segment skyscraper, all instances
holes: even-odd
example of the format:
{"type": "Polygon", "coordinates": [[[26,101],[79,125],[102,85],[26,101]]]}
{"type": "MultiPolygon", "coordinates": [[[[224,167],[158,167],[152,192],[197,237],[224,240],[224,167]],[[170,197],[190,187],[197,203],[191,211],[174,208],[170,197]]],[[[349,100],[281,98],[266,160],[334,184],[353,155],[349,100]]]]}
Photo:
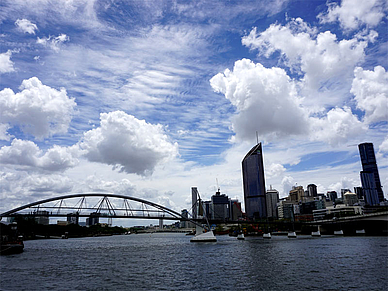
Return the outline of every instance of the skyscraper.
{"type": "Polygon", "coordinates": [[[370,205],[374,205],[378,204],[384,200],[384,195],[382,189],[378,171],[374,150],[373,143],[363,143],[358,145],[362,166],[363,171],[360,172],[361,181],[364,195],[365,202],[370,205]]]}
{"type": "Polygon", "coordinates": [[[261,143],[258,143],[247,153],[242,162],[244,197],[246,215],[249,219],[260,218],[266,218],[267,214],[266,203],[266,196],[264,174],[263,160],[261,143]]]}

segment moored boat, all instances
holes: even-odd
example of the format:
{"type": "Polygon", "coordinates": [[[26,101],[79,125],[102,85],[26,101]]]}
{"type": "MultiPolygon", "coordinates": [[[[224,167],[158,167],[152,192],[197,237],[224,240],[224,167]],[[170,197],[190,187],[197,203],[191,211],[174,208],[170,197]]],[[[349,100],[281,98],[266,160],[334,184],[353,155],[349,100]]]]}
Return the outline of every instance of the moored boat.
{"type": "Polygon", "coordinates": [[[19,240],[17,241],[1,242],[0,249],[0,251],[1,255],[5,255],[22,253],[24,248],[24,246],[23,241],[19,240]]]}
{"type": "Polygon", "coordinates": [[[289,232],[288,234],[288,238],[297,238],[297,236],[295,232],[289,232]]]}
{"type": "Polygon", "coordinates": [[[264,233],[263,236],[264,239],[271,239],[271,233],[264,233]]]}
{"type": "Polygon", "coordinates": [[[356,234],[359,235],[364,235],[365,234],[365,230],[363,229],[359,230],[356,230],[356,234]]]}
{"type": "Polygon", "coordinates": [[[339,231],[334,231],[334,235],[343,235],[343,233],[344,235],[343,230],[337,230],[339,231]]]}
{"type": "Polygon", "coordinates": [[[245,239],[244,232],[243,234],[242,232],[238,234],[237,239],[240,240],[244,240],[245,239]]]}
{"type": "Polygon", "coordinates": [[[311,235],[313,237],[320,237],[321,235],[320,231],[314,231],[316,232],[312,232],[311,235]]]}

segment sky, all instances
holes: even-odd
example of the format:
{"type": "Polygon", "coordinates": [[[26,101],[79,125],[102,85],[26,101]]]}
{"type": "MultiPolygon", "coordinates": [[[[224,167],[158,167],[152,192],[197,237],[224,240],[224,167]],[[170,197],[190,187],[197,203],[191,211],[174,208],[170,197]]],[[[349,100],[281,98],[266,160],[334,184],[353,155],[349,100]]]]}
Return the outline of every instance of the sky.
{"type": "Polygon", "coordinates": [[[191,187],[197,187],[203,199],[210,199],[218,187],[231,198],[243,199],[241,161],[258,140],[263,144],[266,187],[277,189],[284,198],[293,186],[317,185],[319,193],[359,186],[361,166],[357,144],[364,142],[373,142],[384,193],[387,199],[388,176],[388,0],[300,1],[182,1],[2,0],[0,6],[0,212],[43,199],[74,193],[106,192],[142,198],[178,211],[191,207],[191,187]]]}

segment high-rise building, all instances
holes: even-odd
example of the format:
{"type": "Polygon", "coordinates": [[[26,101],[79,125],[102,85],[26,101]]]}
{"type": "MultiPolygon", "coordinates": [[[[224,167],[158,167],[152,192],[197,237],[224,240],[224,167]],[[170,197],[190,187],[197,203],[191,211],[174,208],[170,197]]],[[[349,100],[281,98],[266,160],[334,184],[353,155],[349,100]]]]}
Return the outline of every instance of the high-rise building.
{"type": "Polygon", "coordinates": [[[307,187],[308,196],[311,197],[315,197],[319,196],[317,194],[317,186],[314,184],[309,184],[307,187]]]}
{"type": "Polygon", "coordinates": [[[267,214],[265,185],[264,174],[263,158],[262,151],[262,146],[260,142],[247,153],[242,162],[244,197],[246,215],[248,219],[253,219],[257,218],[259,219],[266,218],[267,214]]]}
{"type": "Polygon", "coordinates": [[[360,199],[364,199],[364,196],[362,187],[354,187],[354,193],[356,193],[359,200],[360,199]]]}
{"type": "Polygon", "coordinates": [[[362,166],[362,170],[360,173],[361,180],[365,201],[368,205],[376,205],[384,201],[384,195],[383,193],[379,175],[373,146],[373,143],[363,143],[358,145],[362,166]]]}
{"type": "Polygon", "coordinates": [[[295,203],[298,203],[303,201],[304,200],[305,190],[304,192],[303,186],[293,186],[289,193],[290,200],[295,203]]]}
{"type": "Polygon", "coordinates": [[[231,220],[236,221],[242,218],[243,217],[243,213],[241,207],[241,202],[240,202],[236,199],[230,199],[230,213],[231,220]]]}
{"type": "Polygon", "coordinates": [[[335,191],[328,191],[327,193],[327,197],[328,197],[330,201],[335,202],[338,197],[337,196],[337,192],[335,191]]]}
{"type": "Polygon", "coordinates": [[[279,201],[279,192],[271,187],[266,193],[267,212],[267,217],[270,218],[275,218],[275,220],[278,216],[277,205],[279,201]]]}
{"type": "Polygon", "coordinates": [[[351,192],[350,189],[341,189],[341,198],[344,199],[344,195],[349,192],[351,192]]]}
{"type": "Polygon", "coordinates": [[[211,211],[212,215],[212,219],[225,221],[225,220],[229,219],[230,212],[229,209],[229,200],[228,196],[224,194],[220,194],[219,190],[218,192],[217,190],[216,194],[211,197],[212,210],[211,211]]]}

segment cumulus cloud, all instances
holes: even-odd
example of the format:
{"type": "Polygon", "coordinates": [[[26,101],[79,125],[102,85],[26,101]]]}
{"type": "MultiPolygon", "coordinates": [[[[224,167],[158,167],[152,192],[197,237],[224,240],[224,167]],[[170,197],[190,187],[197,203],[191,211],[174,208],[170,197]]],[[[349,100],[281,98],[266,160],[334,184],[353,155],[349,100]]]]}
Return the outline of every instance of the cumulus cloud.
{"type": "Polygon", "coordinates": [[[25,133],[31,134],[39,140],[57,133],[66,133],[76,104],[73,98],[69,98],[65,89],[61,87],[60,91],[42,84],[38,78],[34,77],[23,81],[20,87],[20,92],[15,94],[12,89],[6,88],[0,92],[0,122],[20,126],[25,133]]]}
{"type": "Polygon", "coordinates": [[[379,147],[379,153],[388,153],[388,136],[387,136],[379,147]]]}
{"type": "Polygon", "coordinates": [[[364,59],[364,50],[367,45],[367,41],[360,41],[356,38],[338,41],[336,35],[328,31],[315,35],[315,31],[310,28],[300,19],[298,21],[294,20],[289,23],[285,26],[278,24],[272,24],[269,28],[259,34],[255,27],[248,36],[243,37],[242,42],[247,47],[258,50],[260,55],[268,57],[278,50],[281,54],[285,65],[302,75],[306,90],[320,90],[329,89],[341,79],[351,77],[354,66],[364,59]]]}
{"type": "Polygon", "coordinates": [[[339,21],[342,28],[347,31],[351,31],[356,29],[365,23],[369,27],[373,27],[377,26],[385,15],[387,8],[387,2],[383,0],[370,0],[366,1],[362,0],[343,0],[341,4],[333,2],[328,4],[328,9],[326,13],[321,13],[317,16],[321,23],[329,23],[339,21]]]}
{"type": "Polygon", "coordinates": [[[143,175],[151,174],[157,164],[167,161],[175,157],[178,153],[178,145],[169,141],[169,139],[162,125],[154,125],[138,119],[121,111],[100,114],[100,127],[91,130],[85,133],[80,143],[79,143],[85,157],[90,161],[104,163],[113,166],[121,171],[143,175]]]}
{"type": "Polygon", "coordinates": [[[236,140],[252,140],[257,130],[262,139],[268,140],[281,139],[294,135],[300,135],[305,134],[313,140],[324,141],[332,145],[337,145],[351,137],[363,132],[365,127],[352,112],[349,107],[331,109],[327,113],[323,112],[318,116],[312,115],[308,108],[302,106],[293,82],[282,68],[265,68],[260,63],[255,64],[248,59],[236,61],[233,71],[227,70],[214,76],[209,82],[215,91],[223,94],[236,107],[237,112],[233,119],[232,127],[236,135],[236,140]]]}
{"type": "Polygon", "coordinates": [[[281,196],[285,197],[288,196],[289,192],[295,184],[293,177],[289,176],[285,176],[282,180],[281,183],[283,190],[283,195],[281,196]]]}
{"type": "Polygon", "coordinates": [[[1,124],[0,122],[0,140],[9,141],[11,139],[11,135],[7,134],[9,133],[7,132],[10,127],[8,124],[1,124]]]}
{"type": "Polygon", "coordinates": [[[357,107],[365,112],[364,118],[366,123],[371,123],[388,120],[388,74],[382,66],[375,66],[374,71],[364,70],[360,67],[357,67],[354,71],[355,77],[353,81],[351,91],[355,96],[357,107]]]}
{"type": "Polygon", "coordinates": [[[38,36],[37,40],[37,44],[38,44],[49,47],[55,51],[58,52],[60,49],[60,45],[65,42],[70,40],[70,38],[65,34],[60,34],[60,35],[56,37],[52,36],[40,38],[38,36]]]}
{"type": "Polygon", "coordinates": [[[7,73],[15,71],[14,66],[14,62],[11,61],[12,51],[10,50],[6,51],[8,52],[2,53],[0,55],[0,74],[7,73]]]}
{"type": "Polygon", "coordinates": [[[15,23],[15,24],[20,31],[26,33],[31,34],[35,34],[35,30],[38,30],[37,25],[33,23],[30,21],[26,19],[17,19],[15,23]]]}
{"type": "Polygon", "coordinates": [[[57,174],[49,175],[44,175],[28,173],[24,171],[20,171],[14,172],[10,171],[4,172],[0,171],[0,197],[2,202],[0,206],[1,212],[9,210],[24,204],[39,200],[39,197],[47,196],[51,194],[69,193],[73,188],[73,182],[66,176],[57,174]]]}
{"type": "Polygon", "coordinates": [[[233,71],[227,70],[214,76],[210,81],[212,88],[217,92],[223,93],[228,100],[237,108],[237,114],[233,120],[233,129],[236,133],[237,137],[244,140],[248,140],[255,136],[256,130],[261,136],[274,137],[280,137],[304,133],[307,129],[307,120],[305,114],[299,105],[299,100],[293,83],[284,70],[279,68],[265,68],[260,63],[256,64],[249,60],[243,59],[236,62],[233,71]]]}
{"type": "Polygon", "coordinates": [[[283,165],[277,163],[273,163],[268,166],[265,167],[265,174],[267,178],[272,178],[277,177],[283,174],[286,170],[283,165]]]}
{"type": "Polygon", "coordinates": [[[17,139],[14,138],[10,146],[4,146],[0,148],[0,164],[13,165],[17,167],[40,171],[63,171],[78,164],[77,153],[77,148],[66,148],[55,145],[44,153],[34,142],[17,139]]]}
{"type": "Polygon", "coordinates": [[[324,141],[332,145],[337,145],[348,140],[349,137],[353,137],[359,135],[367,129],[363,123],[359,121],[356,115],[354,115],[349,107],[339,108],[338,107],[330,110],[325,117],[321,118],[311,117],[311,134],[313,140],[324,141]]]}
{"type": "Polygon", "coordinates": [[[87,185],[89,190],[93,192],[106,192],[118,194],[122,195],[133,196],[136,190],[136,186],[129,181],[128,179],[123,179],[118,181],[112,180],[114,181],[107,181],[99,177],[92,175],[94,176],[88,176],[86,180],[87,185]]]}
{"type": "Polygon", "coordinates": [[[359,185],[360,183],[360,181],[352,179],[353,178],[343,177],[342,177],[340,181],[336,183],[331,184],[327,189],[327,191],[333,191],[333,190],[337,192],[338,196],[340,196],[341,190],[342,189],[349,189],[352,193],[354,190],[354,185],[359,185]]]}

